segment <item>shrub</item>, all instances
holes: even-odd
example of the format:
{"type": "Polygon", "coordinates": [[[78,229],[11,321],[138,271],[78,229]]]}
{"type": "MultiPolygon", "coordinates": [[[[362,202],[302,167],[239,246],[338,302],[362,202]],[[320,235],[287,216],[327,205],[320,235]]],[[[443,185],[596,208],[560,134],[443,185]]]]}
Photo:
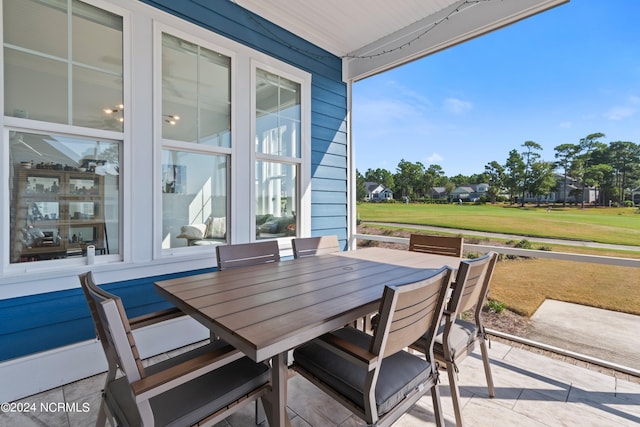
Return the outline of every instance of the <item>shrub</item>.
{"type": "Polygon", "coordinates": [[[552,247],[548,246],[546,246],[542,245],[544,246],[539,246],[537,249],[541,251],[552,251],[552,247]]]}
{"type": "Polygon", "coordinates": [[[516,248],[525,249],[531,249],[533,248],[531,242],[525,239],[521,239],[514,247],[516,248]]]}
{"type": "Polygon", "coordinates": [[[465,255],[467,259],[474,259],[479,258],[484,254],[477,252],[467,252],[465,255]]]}
{"type": "Polygon", "coordinates": [[[634,207],[634,205],[633,201],[627,200],[624,202],[624,206],[627,207],[634,207]]]}
{"type": "Polygon", "coordinates": [[[500,314],[504,311],[506,307],[504,303],[494,300],[488,300],[486,307],[487,308],[489,312],[494,312],[492,313],[500,314]]]}

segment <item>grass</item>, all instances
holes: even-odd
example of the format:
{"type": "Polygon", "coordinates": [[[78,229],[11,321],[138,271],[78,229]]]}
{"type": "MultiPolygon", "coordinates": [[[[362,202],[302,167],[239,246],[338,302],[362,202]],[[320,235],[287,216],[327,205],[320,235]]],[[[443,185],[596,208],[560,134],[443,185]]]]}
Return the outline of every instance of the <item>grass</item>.
{"type": "Polygon", "coordinates": [[[549,213],[545,208],[528,207],[522,208],[506,205],[451,205],[364,203],[357,206],[357,217],[363,221],[371,221],[438,226],[469,230],[513,234],[531,237],[542,237],[581,240],[612,244],[637,245],[640,241],[640,215],[636,208],[552,208],[549,213]]]}
{"type": "MultiPolygon", "coordinates": [[[[406,237],[412,232],[417,232],[409,224],[433,225],[521,235],[520,227],[530,230],[529,235],[542,237],[571,238],[571,234],[558,225],[573,222],[572,228],[582,229],[581,240],[594,240],[583,237],[595,235],[593,230],[608,228],[607,238],[598,240],[603,243],[637,245],[640,241],[640,216],[631,209],[592,209],[554,210],[547,214],[545,209],[525,209],[476,206],[460,206],[381,204],[358,205],[359,219],[372,221],[406,223],[397,227],[372,226],[360,227],[363,233],[406,237]],[[628,239],[627,234],[634,235],[635,239],[628,239]],[[468,228],[469,222],[476,226],[468,228]]],[[[545,299],[552,299],[633,314],[640,315],[640,274],[636,268],[547,259],[521,259],[503,260],[497,264],[491,288],[490,299],[519,314],[530,317],[545,299]]],[[[640,259],[640,251],[622,251],[572,246],[567,241],[567,245],[548,245],[552,251],[640,259]]],[[[496,245],[506,245],[505,239],[479,239],[471,233],[465,235],[465,242],[496,245]]]]}
{"type": "Polygon", "coordinates": [[[519,259],[501,261],[496,265],[489,298],[504,303],[510,310],[530,318],[545,299],[551,299],[633,314],[640,315],[640,276],[636,268],[600,265],[548,259],[519,259]]]}

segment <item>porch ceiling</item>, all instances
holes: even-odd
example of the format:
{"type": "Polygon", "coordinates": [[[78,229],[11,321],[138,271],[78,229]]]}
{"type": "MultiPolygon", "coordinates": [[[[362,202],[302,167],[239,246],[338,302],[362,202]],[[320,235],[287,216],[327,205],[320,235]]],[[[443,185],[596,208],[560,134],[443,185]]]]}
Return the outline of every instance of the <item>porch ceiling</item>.
{"type": "Polygon", "coordinates": [[[342,0],[232,0],[232,1],[343,59],[343,77],[345,81],[358,80],[430,54],[510,24],[569,1],[564,0],[342,0]]]}

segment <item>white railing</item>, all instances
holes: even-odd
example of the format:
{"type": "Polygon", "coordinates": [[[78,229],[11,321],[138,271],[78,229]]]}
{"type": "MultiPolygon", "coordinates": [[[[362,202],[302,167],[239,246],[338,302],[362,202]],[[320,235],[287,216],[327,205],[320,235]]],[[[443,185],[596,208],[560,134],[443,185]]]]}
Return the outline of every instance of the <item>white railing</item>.
{"type": "MultiPolygon", "coordinates": [[[[561,252],[538,250],[464,243],[463,248],[465,252],[475,252],[486,253],[492,251],[502,254],[534,258],[542,258],[589,263],[603,264],[611,266],[631,267],[640,268],[640,259],[580,254],[561,252]]],[[[575,352],[499,331],[487,328],[487,333],[516,342],[556,353],[568,357],[584,361],[588,363],[601,366],[631,375],[640,377],[640,370],[583,354],[575,352]]],[[[357,240],[365,240],[399,244],[409,246],[409,238],[396,237],[383,235],[356,234],[352,236],[357,240]]]]}
{"type": "MultiPolygon", "coordinates": [[[[535,258],[544,258],[560,260],[581,262],[602,264],[616,266],[640,268],[640,259],[581,254],[562,252],[515,248],[498,246],[474,244],[464,243],[464,251],[470,251],[484,253],[492,251],[507,255],[535,258]]],[[[354,234],[354,239],[377,241],[407,245],[409,245],[409,238],[405,238],[380,235],[354,234]]]]}

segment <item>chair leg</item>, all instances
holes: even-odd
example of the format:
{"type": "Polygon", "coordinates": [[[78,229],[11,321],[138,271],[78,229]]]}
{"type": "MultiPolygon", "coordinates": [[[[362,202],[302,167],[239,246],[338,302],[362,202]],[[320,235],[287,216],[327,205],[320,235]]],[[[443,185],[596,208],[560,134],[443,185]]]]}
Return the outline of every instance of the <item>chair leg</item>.
{"type": "Polygon", "coordinates": [[[106,420],[108,419],[111,426],[115,427],[116,425],[115,419],[107,406],[105,398],[106,389],[110,382],[114,380],[116,376],[117,372],[117,368],[115,364],[109,363],[108,370],[105,379],[105,383],[103,388],[101,400],[99,409],[95,425],[98,427],[106,427],[106,420]]]}
{"type": "Polygon", "coordinates": [[[457,373],[455,369],[455,365],[453,363],[447,362],[446,367],[450,385],[450,390],[456,421],[456,427],[462,427],[463,425],[461,402],[458,383],[457,378],[457,373]]]}
{"type": "Polygon", "coordinates": [[[491,398],[495,397],[494,382],[493,384],[492,374],[489,361],[488,351],[485,340],[480,339],[480,343],[481,353],[488,387],[489,395],[491,398]]]}
{"type": "Polygon", "coordinates": [[[445,427],[444,415],[442,410],[441,399],[439,388],[437,383],[431,387],[431,394],[433,405],[434,414],[435,420],[436,425],[440,427],[445,427]]]}
{"type": "MultiPolygon", "coordinates": [[[[107,414],[106,411],[106,403],[104,397],[102,397],[101,400],[99,409],[95,425],[97,427],[105,427],[106,425],[107,414]]],[[[111,418],[110,423],[110,425],[114,426],[113,420],[111,418]]]]}
{"type": "Polygon", "coordinates": [[[255,402],[255,421],[256,425],[260,425],[266,421],[266,413],[264,407],[262,403],[262,399],[257,399],[255,402]]]}

